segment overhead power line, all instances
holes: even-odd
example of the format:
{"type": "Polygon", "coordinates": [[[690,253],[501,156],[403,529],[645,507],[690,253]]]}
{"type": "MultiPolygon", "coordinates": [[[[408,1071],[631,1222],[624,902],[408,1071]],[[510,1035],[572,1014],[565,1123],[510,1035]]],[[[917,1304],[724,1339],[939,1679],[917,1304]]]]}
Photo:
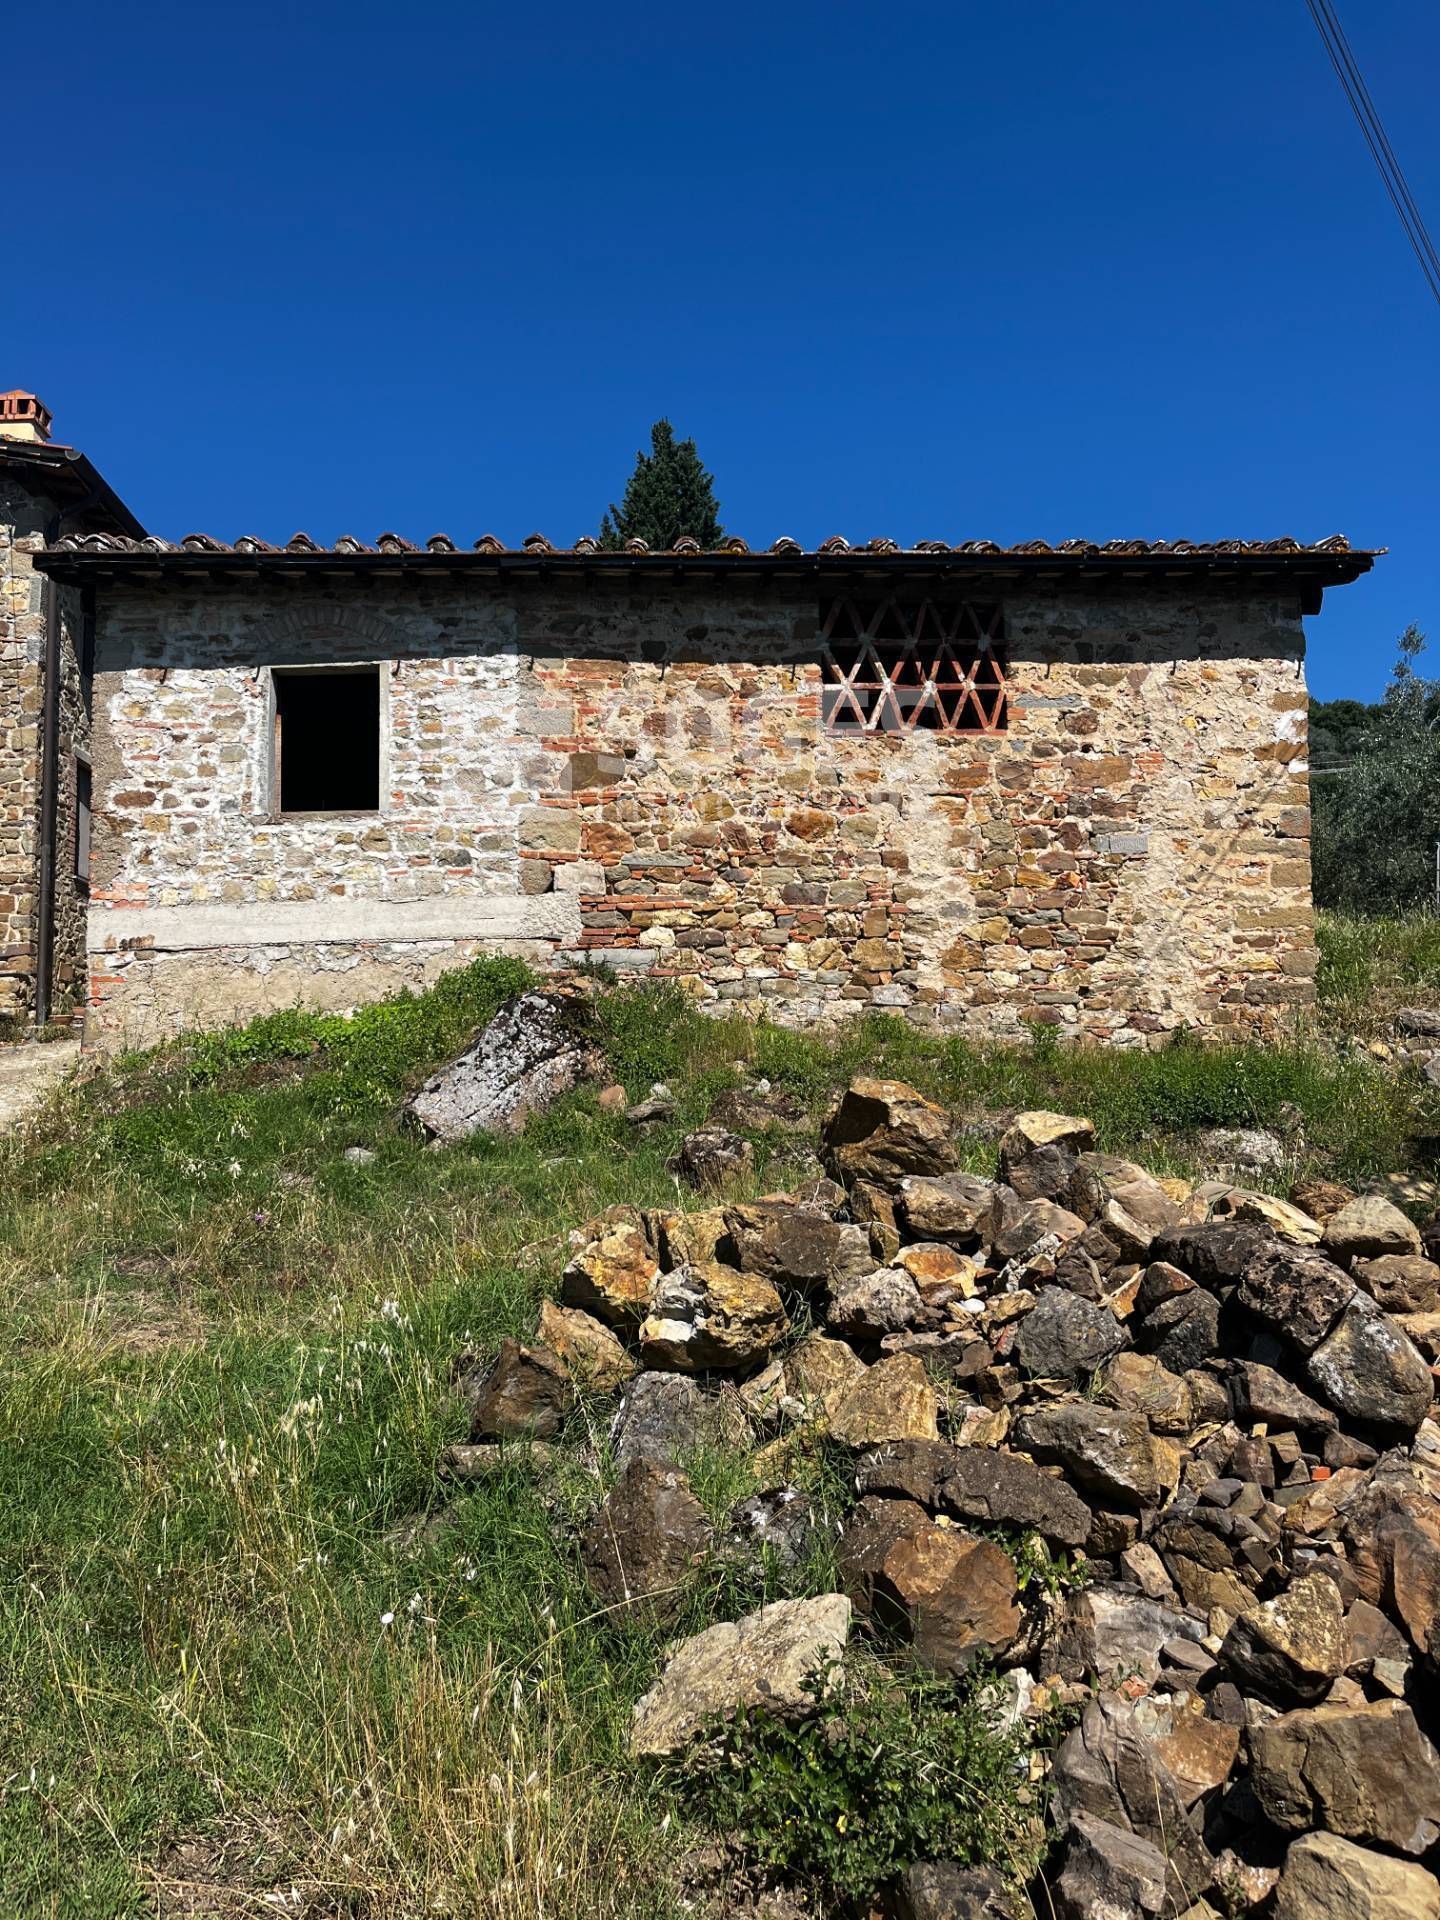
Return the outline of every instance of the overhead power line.
{"type": "Polygon", "coordinates": [[[1307,5],[1390,198],[1434,298],[1440,305],[1440,260],[1330,0],[1307,0],[1307,5]]]}

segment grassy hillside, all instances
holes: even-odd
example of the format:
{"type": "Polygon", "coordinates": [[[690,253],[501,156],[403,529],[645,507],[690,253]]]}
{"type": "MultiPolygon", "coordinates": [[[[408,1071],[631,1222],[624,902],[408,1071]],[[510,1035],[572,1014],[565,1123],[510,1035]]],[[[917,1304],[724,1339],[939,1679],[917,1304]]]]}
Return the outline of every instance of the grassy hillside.
{"type": "MultiPolygon", "coordinates": [[[[599,1619],[577,1572],[570,1527],[594,1502],[606,1473],[603,1407],[582,1408],[598,1445],[547,1477],[520,1463],[502,1479],[460,1494],[437,1479],[437,1455],[465,1426],[448,1370],[455,1354],[531,1330],[537,1298],[557,1285],[569,1229],[612,1202],[677,1203],[665,1158],[725,1086],[764,1075],[816,1113],[856,1070],[911,1079],[963,1117],[968,1163],[989,1170],[997,1112],[1037,1104],[1092,1115],[1102,1144],[1165,1172],[1194,1166],[1196,1128],[1256,1124],[1285,1129],[1294,1167],[1359,1182],[1402,1164],[1413,1136],[1440,1133],[1440,1094],[1352,1049],[1173,1047],[1155,1055],[983,1050],[872,1020],[832,1042],[695,1015],[677,994],[611,987],[596,1003],[613,1071],[635,1098],[663,1078],[680,1103],[676,1121],[642,1136],[583,1090],[514,1140],[429,1151],[395,1121],[402,1093],[470,1035],[524,976],[511,962],[479,962],[426,995],[339,1019],[290,1014],[110,1068],[0,1147],[0,1877],[7,1911],[27,1916],[169,1914],[664,1916],[676,1912],[675,1864],[691,1810],[674,1779],[639,1771],[622,1756],[622,1731],[668,1636],[599,1619]]],[[[1328,928],[1325,982],[1340,1026],[1354,1032],[1380,989],[1435,1003],[1440,953],[1431,925],[1390,941],[1328,928]]],[[[771,1566],[749,1573],[717,1569],[678,1630],[740,1607],[782,1590],[771,1566]]],[[[758,1135],[757,1192],[809,1172],[809,1143],[758,1135]]],[[[747,1483],[741,1458],[698,1461],[695,1484],[717,1522],[747,1483]]],[[[827,1583],[823,1563],[788,1576],[789,1589],[827,1583]]],[[[818,1498],[841,1499],[814,1463],[818,1498]]]]}

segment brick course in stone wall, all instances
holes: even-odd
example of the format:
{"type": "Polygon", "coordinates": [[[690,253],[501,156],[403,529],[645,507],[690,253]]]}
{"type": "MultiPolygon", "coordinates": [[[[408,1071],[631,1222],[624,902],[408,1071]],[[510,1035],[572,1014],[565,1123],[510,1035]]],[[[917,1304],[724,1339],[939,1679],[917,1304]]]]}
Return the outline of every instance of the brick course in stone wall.
{"type": "Polygon", "coordinates": [[[297,1001],[342,1006],[427,979],[481,947],[514,950],[549,965],[588,959],[681,980],[703,1001],[806,1024],[882,1006],[943,1026],[1008,1035],[1035,1021],[1125,1045],[1149,1044],[1180,1025],[1224,1032],[1268,1027],[1311,999],[1314,955],[1309,886],[1303,635],[1295,599],[1150,587],[1063,598],[1027,591],[1004,602],[1011,724],[999,735],[826,735],[821,722],[816,600],[808,587],[601,583],[305,589],[122,590],[102,599],[97,658],[95,883],[90,916],[91,1036],[108,1045],[297,1001]],[[382,807],[374,816],[277,816],[272,803],[272,666],[381,663],[382,807]]]}

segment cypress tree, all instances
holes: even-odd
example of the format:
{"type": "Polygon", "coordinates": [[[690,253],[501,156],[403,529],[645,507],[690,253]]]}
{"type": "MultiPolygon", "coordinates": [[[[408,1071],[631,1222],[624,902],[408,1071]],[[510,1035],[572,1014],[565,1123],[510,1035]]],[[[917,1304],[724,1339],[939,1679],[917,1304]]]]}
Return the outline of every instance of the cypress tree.
{"type": "Polygon", "coordinates": [[[693,537],[703,549],[716,548],[723,537],[711,476],[701,464],[693,438],[677,441],[668,419],[661,419],[651,427],[651,453],[640,451],[620,506],[612,504],[602,521],[598,538],[603,549],[621,549],[627,540],[640,537],[653,550],[669,549],[681,536],[693,537]]]}

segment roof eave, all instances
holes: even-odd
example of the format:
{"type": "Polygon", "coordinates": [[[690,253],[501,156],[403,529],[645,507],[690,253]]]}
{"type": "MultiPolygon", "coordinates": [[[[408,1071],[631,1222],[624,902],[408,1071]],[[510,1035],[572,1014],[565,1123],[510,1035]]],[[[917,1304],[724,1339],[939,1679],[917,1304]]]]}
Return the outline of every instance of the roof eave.
{"type": "Polygon", "coordinates": [[[668,578],[761,575],[841,579],[894,574],[985,577],[996,581],[1047,577],[1217,579],[1228,577],[1265,578],[1321,587],[1348,584],[1373,568],[1375,554],[1360,550],[1175,554],[897,552],[793,553],[656,553],[540,551],[370,552],[152,550],[143,552],[51,550],[36,555],[35,566],[59,581],[100,580],[135,583],[162,578],[465,574],[532,576],[542,574],[634,574],[668,578]]]}
{"type": "Polygon", "coordinates": [[[8,469],[36,486],[36,491],[48,491],[65,510],[67,519],[79,517],[132,539],[145,539],[148,531],[81,450],[69,447],[19,441],[0,436],[0,469],[8,469]]]}

